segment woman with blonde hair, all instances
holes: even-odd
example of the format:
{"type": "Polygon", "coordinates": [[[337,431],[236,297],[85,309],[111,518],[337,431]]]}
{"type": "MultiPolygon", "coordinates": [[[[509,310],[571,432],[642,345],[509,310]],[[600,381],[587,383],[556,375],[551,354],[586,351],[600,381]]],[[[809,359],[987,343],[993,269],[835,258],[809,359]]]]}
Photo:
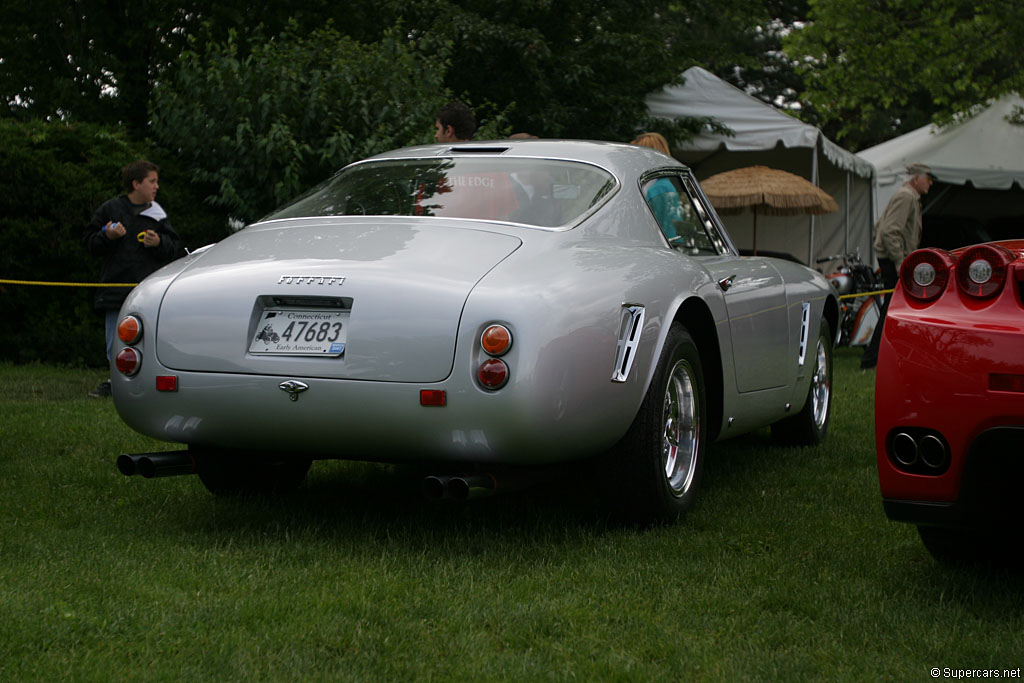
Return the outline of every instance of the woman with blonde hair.
{"type": "Polygon", "coordinates": [[[671,156],[669,146],[665,137],[659,133],[655,132],[647,132],[641,134],[632,141],[631,144],[648,147],[656,150],[667,156],[671,156]]]}

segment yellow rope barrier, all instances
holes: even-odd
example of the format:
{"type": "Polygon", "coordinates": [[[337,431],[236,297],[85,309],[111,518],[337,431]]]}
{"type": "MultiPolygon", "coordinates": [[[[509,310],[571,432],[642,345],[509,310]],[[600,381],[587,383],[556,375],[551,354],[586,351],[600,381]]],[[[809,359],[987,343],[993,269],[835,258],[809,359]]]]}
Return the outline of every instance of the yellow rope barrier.
{"type": "Polygon", "coordinates": [[[848,294],[842,295],[838,298],[843,299],[862,297],[879,295],[892,293],[895,290],[891,289],[885,289],[872,292],[860,293],[848,294]]]}
{"type": "Polygon", "coordinates": [[[60,282],[31,281],[27,280],[0,279],[0,284],[30,285],[31,286],[54,286],[77,287],[134,287],[139,283],[82,283],[60,282]]]}

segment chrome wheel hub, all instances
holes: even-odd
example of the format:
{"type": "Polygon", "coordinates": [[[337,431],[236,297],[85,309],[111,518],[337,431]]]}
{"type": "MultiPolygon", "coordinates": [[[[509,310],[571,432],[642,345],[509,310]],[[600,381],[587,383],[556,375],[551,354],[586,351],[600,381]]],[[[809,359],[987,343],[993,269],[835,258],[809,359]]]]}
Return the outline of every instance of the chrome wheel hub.
{"type": "Polygon", "coordinates": [[[699,445],[699,419],[694,380],[691,367],[687,361],[681,359],[672,367],[665,393],[663,413],[662,457],[666,481],[673,495],[680,497],[686,493],[692,484],[699,445]]]}
{"type": "Polygon", "coordinates": [[[815,425],[819,430],[823,427],[828,415],[828,411],[830,392],[830,379],[828,375],[828,359],[823,340],[819,339],[817,344],[815,370],[812,379],[810,399],[812,403],[813,417],[815,425]]]}

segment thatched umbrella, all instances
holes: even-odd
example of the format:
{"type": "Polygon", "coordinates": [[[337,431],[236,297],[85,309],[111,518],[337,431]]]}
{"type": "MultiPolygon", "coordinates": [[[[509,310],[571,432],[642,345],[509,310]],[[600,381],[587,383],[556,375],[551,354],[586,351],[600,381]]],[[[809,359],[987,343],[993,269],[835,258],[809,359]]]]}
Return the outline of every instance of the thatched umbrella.
{"type": "Polygon", "coordinates": [[[717,212],[724,215],[737,214],[749,207],[753,213],[753,254],[757,254],[757,214],[777,215],[822,214],[837,211],[839,207],[830,195],[800,176],[780,170],[758,165],[716,174],[701,183],[702,188],[717,212]]]}

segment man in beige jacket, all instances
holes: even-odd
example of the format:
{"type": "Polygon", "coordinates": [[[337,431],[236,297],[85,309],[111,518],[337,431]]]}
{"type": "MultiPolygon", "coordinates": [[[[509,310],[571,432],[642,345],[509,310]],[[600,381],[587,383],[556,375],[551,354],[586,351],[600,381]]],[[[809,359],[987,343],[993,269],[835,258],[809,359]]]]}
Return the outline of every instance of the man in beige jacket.
{"type": "MultiPolygon", "coordinates": [[[[922,210],[920,197],[928,192],[934,180],[930,169],[926,164],[916,163],[907,166],[906,171],[910,178],[895,192],[875,227],[874,251],[878,261],[885,289],[893,289],[898,281],[900,264],[920,244],[922,229],[922,210]]],[[[887,294],[870,342],[861,360],[861,368],[866,369],[875,367],[886,312],[891,295],[887,294]]]]}

